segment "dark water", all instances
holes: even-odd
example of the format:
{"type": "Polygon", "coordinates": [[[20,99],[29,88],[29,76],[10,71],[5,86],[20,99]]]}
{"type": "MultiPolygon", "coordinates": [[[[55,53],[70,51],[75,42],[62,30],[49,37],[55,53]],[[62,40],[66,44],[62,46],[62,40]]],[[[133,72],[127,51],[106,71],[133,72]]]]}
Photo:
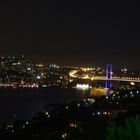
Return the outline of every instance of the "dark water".
{"type": "Polygon", "coordinates": [[[81,91],[78,92],[74,89],[70,89],[52,88],[48,88],[46,89],[0,89],[0,122],[9,122],[13,121],[13,115],[16,114],[16,119],[20,120],[29,119],[36,113],[40,111],[47,105],[53,103],[60,103],[69,102],[80,99],[84,98],[86,94],[85,94],[81,91]]]}

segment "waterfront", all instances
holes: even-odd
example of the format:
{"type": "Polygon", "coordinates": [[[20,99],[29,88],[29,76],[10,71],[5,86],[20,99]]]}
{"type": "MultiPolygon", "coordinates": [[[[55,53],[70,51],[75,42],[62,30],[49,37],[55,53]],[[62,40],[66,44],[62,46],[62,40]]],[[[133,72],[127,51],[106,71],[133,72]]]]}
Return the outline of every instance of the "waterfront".
{"type": "MultiPolygon", "coordinates": [[[[82,99],[87,98],[90,96],[101,96],[105,93],[103,93],[104,89],[102,88],[101,89],[100,85],[103,87],[104,83],[103,85],[104,82],[98,83],[96,80],[96,83],[91,83],[91,84],[93,88],[92,89],[84,90],[80,89],[78,90],[74,88],[61,88],[57,87],[39,88],[15,88],[17,89],[11,88],[0,88],[0,122],[11,122],[15,119],[20,120],[27,120],[31,118],[38,112],[43,110],[47,105],[55,103],[66,103],[79,100],[82,99]],[[15,117],[14,113],[15,115],[16,113],[16,119],[15,117]]],[[[126,89],[127,89],[129,84],[125,82],[124,83],[120,83],[122,86],[123,87],[119,86],[118,82],[116,85],[114,82],[115,87],[118,87],[114,90],[121,89],[119,90],[126,89]]],[[[129,87],[129,89],[133,89],[133,85],[132,87],[129,87]]]]}

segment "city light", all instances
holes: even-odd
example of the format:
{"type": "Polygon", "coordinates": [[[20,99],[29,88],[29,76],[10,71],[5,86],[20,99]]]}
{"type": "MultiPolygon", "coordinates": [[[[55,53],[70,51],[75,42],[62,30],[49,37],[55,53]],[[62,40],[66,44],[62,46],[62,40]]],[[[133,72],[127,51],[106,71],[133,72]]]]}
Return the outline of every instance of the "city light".
{"type": "Polygon", "coordinates": [[[73,123],[72,122],[69,126],[72,128],[77,128],[77,124],[73,123]]]}
{"type": "Polygon", "coordinates": [[[76,88],[79,89],[85,90],[90,89],[90,85],[88,84],[78,84],[77,83],[76,88]]]}
{"type": "Polygon", "coordinates": [[[41,79],[41,76],[37,76],[37,79],[41,79]]]}
{"type": "Polygon", "coordinates": [[[61,136],[63,139],[67,137],[67,133],[65,133],[61,136]]]}
{"type": "Polygon", "coordinates": [[[133,82],[129,83],[133,86],[136,84],[133,82]]]}

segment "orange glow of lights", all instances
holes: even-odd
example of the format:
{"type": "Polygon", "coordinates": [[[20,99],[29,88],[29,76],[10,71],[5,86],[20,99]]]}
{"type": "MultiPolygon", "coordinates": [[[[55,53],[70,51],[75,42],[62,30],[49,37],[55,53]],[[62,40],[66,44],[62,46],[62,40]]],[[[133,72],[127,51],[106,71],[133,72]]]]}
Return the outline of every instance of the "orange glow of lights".
{"type": "Polygon", "coordinates": [[[72,128],[77,128],[77,125],[73,123],[72,122],[69,126],[72,128]]]}
{"type": "Polygon", "coordinates": [[[103,88],[92,88],[90,92],[91,95],[94,96],[105,96],[107,92],[107,89],[103,88]]]}

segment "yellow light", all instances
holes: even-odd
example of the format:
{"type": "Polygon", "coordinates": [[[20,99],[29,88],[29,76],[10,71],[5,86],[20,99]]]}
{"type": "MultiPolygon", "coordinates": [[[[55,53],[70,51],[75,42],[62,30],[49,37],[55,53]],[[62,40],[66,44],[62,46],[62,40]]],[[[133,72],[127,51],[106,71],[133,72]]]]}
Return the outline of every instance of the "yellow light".
{"type": "Polygon", "coordinates": [[[42,64],[36,64],[37,67],[44,67],[44,65],[42,64]]]}
{"type": "Polygon", "coordinates": [[[70,70],[69,76],[75,78],[77,78],[76,72],[77,74],[78,70],[72,70],[71,72],[70,70]]]}
{"type": "Polygon", "coordinates": [[[86,74],[83,78],[82,76],[82,79],[89,79],[91,78],[87,75],[86,74]]]}
{"type": "Polygon", "coordinates": [[[94,77],[92,77],[91,80],[94,80],[94,77]]]}
{"type": "Polygon", "coordinates": [[[90,95],[93,96],[105,96],[107,92],[107,89],[103,88],[92,88],[90,92],[90,95]]]}
{"type": "Polygon", "coordinates": [[[67,133],[65,133],[61,136],[63,139],[67,137],[67,133]]]}
{"type": "Polygon", "coordinates": [[[130,82],[130,83],[133,87],[135,84],[134,82],[130,82]]]}

